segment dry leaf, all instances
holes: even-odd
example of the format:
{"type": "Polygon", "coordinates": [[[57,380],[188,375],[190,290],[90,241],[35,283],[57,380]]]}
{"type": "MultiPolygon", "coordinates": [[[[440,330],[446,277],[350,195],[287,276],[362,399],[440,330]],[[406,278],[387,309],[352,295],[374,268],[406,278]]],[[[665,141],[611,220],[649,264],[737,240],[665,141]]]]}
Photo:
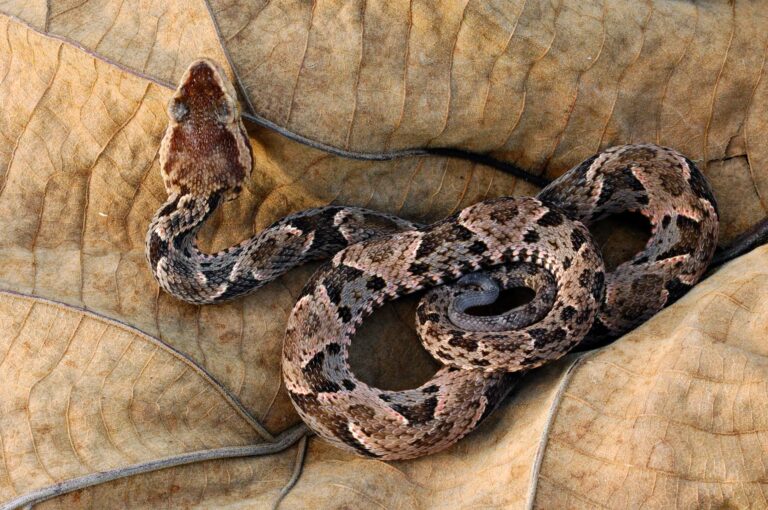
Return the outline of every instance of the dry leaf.
{"type": "MultiPolygon", "coordinates": [[[[206,56],[231,63],[254,114],[313,140],[351,151],[372,152],[429,145],[487,151],[540,173],[556,175],[603,146],[643,139],[674,146],[698,161],[712,182],[722,210],[724,243],[766,214],[768,85],[763,75],[767,39],[764,3],[610,2],[604,4],[525,2],[242,2],[235,0],[203,2],[4,1],[0,5],[0,98],[0,288],[19,294],[0,293],[0,369],[7,383],[0,392],[0,501],[6,501],[57,481],[202,448],[272,441],[257,432],[261,423],[275,435],[298,421],[280,384],[279,359],[285,319],[313,267],[297,269],[245,299],[221,306],[196,307],[180,303],[158,291],[143,258],[144,234],[150,218],[165,197],[156,163],[172,85],[192,58],[206,56]]],[[[760,298],[768,289],[765,248],[730,264],[650,323],[598,353],[573,356],[528,376],[501,410],[474,434],[442,454],[410,462],[386,463],[355,458],[311,439],[302,475],[282,507],[483,507],[766,506],[766,338],[768,314],[760,298]]],[[[216,250],[250,235],[290,211],[331,203],[367,206],[427,222],[494,195],[532,195],[537,189],[484,166],[443,158],[411,158],[377,162],[342,159],[295,143],[270,130],[250,125],[256,165],[253,179],[241,197],[218,212],[200,236],[203,247],[216,250]]],[[[269,506],[292,475],[297,449],[267,457],[209,462],[134,477],[64,496],[63,506],[269,506]]],[[[418,385],[435,369],[412,335],[413,298],[377,311],[357,337],[351,362],[366,381],[394,388],[418,385]]]]}

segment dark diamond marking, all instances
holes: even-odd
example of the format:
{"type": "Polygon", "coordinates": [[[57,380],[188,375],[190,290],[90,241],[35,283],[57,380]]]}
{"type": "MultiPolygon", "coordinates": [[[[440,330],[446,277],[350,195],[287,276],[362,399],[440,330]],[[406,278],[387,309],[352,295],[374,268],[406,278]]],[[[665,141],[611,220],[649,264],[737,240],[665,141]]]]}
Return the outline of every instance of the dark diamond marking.
{"type": "Polygon", "coordinates": [[[595,301],[601,301],[603,296],[604,291],[605,275],[603,271],[595,272],[592,284],[591,293],[595,301]]]}
{"type": "Polygon", "coordinates": [[[587,242],[587,237],[581,230],[577,229],[571,232],[571,238],[572,246],[574,251],[578,251],[583,244],[587,242]]]}
{"type": "Polygon", "coordinates": [[[366,284],[366,288],[367,288],[375,292],[380,290],[386,287],[386,283],[384,279],[378,276],[372,276],[366,284]]]}
{"type": "Polygon", "coordinates": [[[168,244],[160,238],[155,232],[152,232],[149,243],[149,248],[148,252],[150,265],[154,268],[161,258],[167,255],[168,251],[168,244]]]}
{"type": "Polygon", "coordinates": [[[342,321],[342,322],[347,323],[351,322],[352,317],[351,312],[349,308],[345,306],[341,306],[339,307],[338,308],[338,315],[342,321]]]}
{"type": "Polygon", "coordinates": [[[579,283],[581,287],[586,288],[591,287],[593,279],[593,271],[587,268],[582,271],[579,277],[579,283]]]}
{"type": "MultiPolygon", "coordinates": [[[[637,192],[644,192],[645,188],[632,172],[631,168],[627,166],[617,171],[605,174],[603,180],[600,195],[596,204],[598,208],[604,205],[613,199],[614,194],[617,192],[621,193],[629,190],[637,192]]],[[[634,197],[640,204],[648,205],[648,196],[644,193],[634,197]]]]}
{"type": "Polygon", "coordinates": [[[676,301],[686,293],[692,286],[681,281],[677,278],[675,278],[666,283],[665,288],[668,292],[669,296],[665,305],[666,306],[676,301]]]}
{"type": "Polygon", "coordinates": [[[540,240],[540,236],[538,232],[534,230],[530,230],[525,233],[525,234],[523,238],[524,241],[528,243],[535,243],[539,241],[540,240]]]}
{"type": "MultiPolygon", "coordinates": [[[[364,277],[363,271],[353,267],[345,265],[341,265],[333,269],[332,277],[334,282],[338,282],[337,286],[340,292],[348,282],[352,282],[356,280],[364,277]]],[[[338,303],[338,301],[334,301],[334,303],[338,303]]]]}
{"type": "Polygon", "coordinates": [[[453,334],[448,343],[449,345],[463,349],[469,352],[475,352],[478,347],[478,342],[474,340],[467,336],[464,336],[460,334],[453,334]]]}
{"type": "Polygon", "coordinates": [[[423,424],[428,422],[434,418],[434,414],[438,401],[436,397],[431,397],[418,404],[413,405],[393,404],[390,407],[406,418],[410,423],[417,424],[423,424]]]}
{"type": "Polygon", "coordinates": [[[561,342],[565,338],[566,334],[565,330],[561,328],[556,328],[552,330],[541,328],[534,328],[528,331],[528,332],[534,340],[534,347],[539,349],[548,344],[553,344],[561,342]]]}
{"type": "Polygon", "coordinates": [[[425,264],[420,262],[413,262],[409,267],[408,271],[412,274],[418,276],[422,276],[429,271],[430,268],[425,264]]]}
{"type": "Polygon", "coordinates": [[[558,226],[562,224],[564,220],[563,215],[558,212],[553,210],[548,210],[542,217],[537,220],[537,224],[547,227],[553,227],[558,226]]]}
{"type": "Polygon", "coordinates": [[[701,172],[691,160],[685,157],[685,159],[691,169],[689,183],[692,190],[699,196],[704,198],[710,202],[718,215],[719,217],[719,211],[717,203],[710,186],[707,180],[701,172]]]}
{"type": "Polygon", "coordinates": [[[341,390],[340,386],[326,377],[324,365],[325,357],[325,351],[320,351],[310,360],[302,370],[307,381],[316,393],[331,392],[337,392],[341,390]]]}
{"type": "Polygon", "coordinates": [[[678,215],[675,220],[679,233],[679,239],[677,243],[658,256],[656,260],[661,260],[681,255],[690,254],[694,253],[701,237],[701,227],[700,223],[693,219],[682,215],[678,215]]]}
{"type": "Polygon", "coordinates": [[[488,247],[483,241],[479,240],[475,240],[472,245],[469,245],[468,252],[475,255],[482,255],[488,251],[488,247]]]}

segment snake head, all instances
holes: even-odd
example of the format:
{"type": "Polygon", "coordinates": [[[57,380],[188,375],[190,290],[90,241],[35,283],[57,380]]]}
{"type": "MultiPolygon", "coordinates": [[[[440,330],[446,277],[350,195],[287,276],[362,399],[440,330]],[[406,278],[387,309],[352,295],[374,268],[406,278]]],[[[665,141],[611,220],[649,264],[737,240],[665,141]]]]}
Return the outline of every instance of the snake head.
{"type": "Polygon", "coordinates": [[[168,194],[188,194],[205,197],[221,194],[227,199],[235,198],[241,190],[245,181],[250,175],[252,164],[251,146],[240,116],[240,109],[234,87],[222,69],[211,60],[202,59],[192,62],[185,72],[168,106],[169,123],[160,148],[161,174],[168,194]]]}

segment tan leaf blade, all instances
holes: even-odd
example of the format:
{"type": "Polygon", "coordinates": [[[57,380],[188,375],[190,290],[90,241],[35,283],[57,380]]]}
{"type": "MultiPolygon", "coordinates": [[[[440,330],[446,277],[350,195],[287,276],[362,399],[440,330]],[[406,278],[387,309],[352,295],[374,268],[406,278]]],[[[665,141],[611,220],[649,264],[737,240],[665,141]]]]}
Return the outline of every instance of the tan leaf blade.
{"type": "Polygon", "coordinates": [[[684,299],[607,348],[564,361],[531,374],[510,401],[474,433],[446,452],[413,461],[388,463],[352,458],[313,441],[304,474],[282,508],[301,508],[309,504],[325,509],[348,506],[426,508],[676,508],[765,507],[768,503],[768,449],[764,435],[768,427],[768,305],[763,297],[768,293],[768,246],[735,260],[689,293],[684,299]]]}
{"type": "MultiPolygon", "coordinates": [[[[187,358],[133,329],[54,302],[0,292],[0,377],[4,382],[0,420],[0,441],[3,461],[0,479],[0,499],[21,503],[46,493],[61,494],[70,479],[80,479],[79,488],[119,477],[209,459],[196,451],[217,449],[215,458],[262,454],[285,448],[297,440],[296,431],[281,442],[269,437],[230,394],[187,358]]],[[[292,457],[284,455],[253,463],[265,474],[283,471],[287,481],[292,457]]],[[[170,486],[176,475],[167,469],[150,482],[160,489],[170,486]]],[[[274,500],[284,482],[276,478],[262,496],[274,500]]],[[[195,485],[194,479],[180,482],[191,489],[195,485]]],[[[223,465],[215,469],[225,472],[230,468],[223,465]]]]}
{"type": "MultiPolygon", "coordinates": [[[[313,140],[356,151],[377,151],[430,144],[496,151],[499,156],[553,176],[609,143],[648,140],[676,146],[698,161],[712,182],[722,211],[724,243],[766,214],[768,85],[764,75],[767,34],[763,2],[693,3],[656,0],[645,4],[566,2],[556,8],[538,1],[459,4],[320,2],[210,2],[211,17],[204,2],[21,2],[0,0],[0,9],[26,20],[0,15],[0,259],[0,287],[36,297],[11,299],[0,312],[0,338],[19,327],[20,304],[43,297],[104,314],[160,339],[178,353],[137,332],[131,348],[99,359],[92,354],[120,344],[87,332],[57,335],[80,316],[87,325],[109,323],[57,306],[39,304],[28,339],[9,343],[15,361],[0,366],[9,385],[0,390],[1,422],[0,501],[29,490],[90,472],[74,454],[87,445],[90,464],[119,469],[211,445],[232,446],[254,442],[256,421],[234,410],[224,436],[210,435],[224,416],[213,412],[238,401],[277,435],[298,420],[280,384],[279,357],[286,317],[313,267],[296,270],[246,299],[219,307],[184,306],[157,290],[144,261],[143,244],[148,220],[165,197],[155,160],[171,86],[191,59],[205,55],[223,62],[228,54],[256,113],[313,140]],[[193,367],[182,352],[215,378],[208,380],[190,367],[204,400],[190,400],[183,391],[166,396],[169,404],[140,422],[153,442],[145,449],[120,419],[140,400],[119,388],[137,374],[159,376],[180,366],[193,367]],[[83,415],[77,449],[61,438],[59,393],[68,386],[42,382],[26,394],[16,386],[48,374],[70,374],[90,359],[114,364],[76,388],[96,397],[82,405],[104,404],[107,389],[115,414],[83,415]],[[202,418],[186,429],[183,449],[165,423],[184,420],[189,402],[205,407],[202,418]],[[70,335],[91,357],[61,347],[70,335]],[[102,386],[110,367],[127,379],[102,386]]],[[[389,464],[351,457],[311,440],[304,470],[280,507],[536,507],[765,505],[765,348],[768,314],[758,296],[766,293],[764,248],[729,265],[678,304],[635,333],[589,358],[572,357],[527,377],[507,404],[474,434],[445,453],[418,461],[389,464]]],[[[344,160],[292,142],[270,131],[251,126],[256,167],[244,195],[218,212],[200,236],[204,249],[219,249],[247,237],[290,211],[331,203],[366,206],[428,223],[487,197],[536,193],[536,189],[483,166],[442,158],[415,158],[382,162],[344,160]]],[[[244,459],[177,467],[84,490],[61,499],[63,506],[265,506],[274,503],[297,471],[297,450],[265,459],[244,459]]],[[[352,366],[367,381],[387,387],[409,387],[424,381],[435,367],[413,338],[413,299],[377,311],[354,342],[352,366]]]]}
{"type": "MultiPolygon", "coordinates": [[[[0,285],[11,290],[38,295],[93,310],[141,329],[195,359],[242,400],[254,415],[265,420],[267,426],[280,431],[297,420],[286,395],[280,391],[279,359],[284,326],[297,294],[311,273],[312,267],[298,269],[246,299],[215,307],[192,307],[159,292],[144,259],[144,237],[150,219],[165,197],[156,161],[157,148],[165,126],[165,104],[172,91],[110,65],[56,39],[47,38],[8,18],[0,18],[5,37],[1,37],[0,68],[8,71],[0,87],[9,99],[10,114],[0,119],[0,131],[9,142],[0,146],[0,214],[14,220],[0,224],[0,285]]],[[[347,161],[293,143],[273,133],[258,130],[252,140],[257,163],[255,176],[239,199],[221,208],[200,237],[204,249],[220,249],[251,235],[289,212],[332,202],[365,206],[407,216],[418,221],[433,221],[477,201],[501,194],[529,194],[536,190],[488,168],[459,161],[436,158],[379,162],[347,161]]],[[[398,347],[413,350],[412,318],[404,318],[381,330],[398,347]]]]}

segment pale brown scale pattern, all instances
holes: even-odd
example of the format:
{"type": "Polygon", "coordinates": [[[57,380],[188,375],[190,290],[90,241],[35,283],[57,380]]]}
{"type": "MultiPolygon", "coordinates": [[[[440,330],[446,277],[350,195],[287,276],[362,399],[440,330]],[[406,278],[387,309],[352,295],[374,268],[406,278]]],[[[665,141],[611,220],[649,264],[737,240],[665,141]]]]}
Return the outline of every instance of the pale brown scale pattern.
{"type": "MultiPolygon", "coordinates": [[[[445,448],[473,429],[487,410],[499,404],[495,397],[506,393],[504,371],[531,368],[564,355],[588,330],[602,299],[602,279],[579,281],[587,266],[592,275],[602,275],[602,260],[585,227],[568,219],[564,214],[530,197],[497,199],[470,206],[453,217],[415,231],[403,232],[358,243],[338,253],[306,286],[289,319],[283,351],[283,371],[286,387],[304,421],[323,437],[358,452],[388,459],[412,458],[445,448]],[[522,331],[526,339],[508,351],[488,346],[494,353],[485,359],[494,366],[472,363],[469,370],[444,369],[417,389],[400,392],[384,392],[363,383],[349,370],[348,349],[357,326],[372,310],[389,300],[432,286],[456,280],[462,275],[522,260],[543,267],[555,276],[559,291],[555,304],[545,319],[522,331]],[[538,225],[541,235],[538,243],[523,242],[524,228],[538,225]],[[578,307],[582,315],[563,320],[559,311],[565,306],[578,307]],[[586,241],[574,249],[567,234],[578,230],[586,241]],[[346,422],[329,422],[328,417],[349,416],[346,422]],[[564,268],[562,259],[571,257],[575,262],[564,268]],[[319,309],[326,321],[317,321],[319,309]],[[452,388],[452,393],[444,393],[446,386],[452,388]]],[[[457,365],[456,360],[440,359],[447,364],[457,365]]]]}
{"type": "Polygon", "coordinates": [[[533,368],[560,357],[582,339],[591,325],[593,310],[590,303],[600,303],[603,292],[603,265],[599,254],[592,243],[590,234],[582,224],[571,221],[560,211],[540,206],[538,202],[527,200],[514,201],[515,215],[506,210],[498,211],[499,204],[511,199],[501,199],[482,203],[459,214],[458,222],[472,231],[486,247],[491,260],[500,260],[505,254],[512,259],[536,265],[553,276],[558,292],[557,298],[548,313],[542,319],[522,328],[506,332],[466,331],[452,325],[445,317],[447,299],[442,297],[451,289],[437,289],[440,299],[424,305],[428,317],[435,317],[422,323],[417,319],[417,328],[426,349],[441,362],[462,368],[490,371],[515,371],[533,368]],[[574,232],[579,233],[587,242],[576,245],[570,239],[574,232]],[[563,314],[565,308],[577,309],[579,313],[563,314]],[[531,241],[528,232],[536,230],[535,241],[531,241]]]}
{"type": "Polygon", "coordinates": [[[316,433],[337,445],[360,454],[387,459],[411,458],[445,449],[475,428],[508,393],[515,376],[511,371],[529,369],[564,355],[590,331],[587,342],[621,334],[679,296],[699,279],[709,262],[717,240],[717,210],[707,181],[691,162],[673,150],[650,145],[612,147],[576,166],[534,198],[500,198],[475,204],[442,221],[426,227],[391,215],[354,207],[330,206],[293,213],[251,238],[213,255],[197,249],[195,235],[208,216],[225,200],[235,198],[251,174],[252,157],[233,86],[214,62],[202,60],[191,63],[168,107],[169,124],[160,149],[161,172],[169,197],[154,216],[147,233],[146,254],[153,273],[162,288],[180,299],[200,304],[214,303],[245,295],[305,261],[333,257],[308,281],[287,323],[282,366],[285,383],[297,411],[316,433]],[[446,365],[430,381],[415,389],[385,392],[358,381],[348,365],[348,347],[359,323],[383,302],[426,288],[434,288],[418,305],[417,326],[428,350],[446,365]],[[624,209],[646,215],[654,229],[645,251],[604,277],[602,259],[585,225],[624,209]],[[507,314],[475,321],[468,315],[445,315],[456,299],[465,299],[470,291],[453,283],[468,274],[477,279],[495,278],[504,286],[524,284],[538,291],[534,301],[507,314]]]}
{"type": "Polygon", "coordinates": [[[623,212],[637,212],[647,218],[651,226],[651,235],[643,250],[606,275],[606,297],[588,339],[589,344],[604,342],[606,338],[615,337],[635,327],[678,298],[701,278],[713,255],[717,243],[719,223],[716,201],[706,179],[691,161],[675,150],[650,144],[641,144],[612,147],[579,165],[556,180],[539,193],[538,198],[562,208],[574,219],[588,225],[608,215],[623,212]]]}

